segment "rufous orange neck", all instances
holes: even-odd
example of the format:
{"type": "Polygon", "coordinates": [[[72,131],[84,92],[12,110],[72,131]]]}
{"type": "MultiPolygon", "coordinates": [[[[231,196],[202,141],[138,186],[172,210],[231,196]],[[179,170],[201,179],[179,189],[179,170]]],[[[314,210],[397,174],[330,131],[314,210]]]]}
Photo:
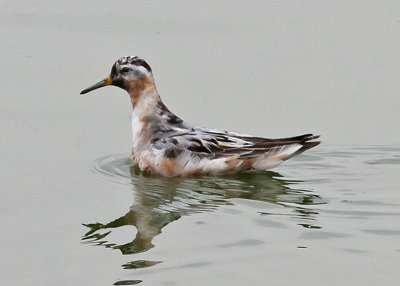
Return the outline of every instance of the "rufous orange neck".
{"type": "Polygon", "coordinates": [[[143,79],[139,79],[130,81],[128,84],[127,89],[131,99],[132,105],[132,107],[134,110],[140,100],[144,97],[154,97],[154,96],[158,97],[158,95],[156,87],[154,81],[151,77],[144,77],[143,79]]]}

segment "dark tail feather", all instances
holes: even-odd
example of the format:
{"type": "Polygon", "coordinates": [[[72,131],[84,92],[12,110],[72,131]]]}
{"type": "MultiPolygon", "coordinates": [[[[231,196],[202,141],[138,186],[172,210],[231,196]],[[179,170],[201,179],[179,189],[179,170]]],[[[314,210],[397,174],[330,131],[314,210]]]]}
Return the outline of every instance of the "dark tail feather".
{"type": "Polygon", "coordinates": [[[313,140],[317,139],[321,136],[319,135],[305,134],[307,135],[299,136],[301,141],[301,142],[298,143],[304,145],[297,151],[291,155],[284,159],[286,160],[291,158],[301,153],[318,145],[322,142],[320,141],[310,141],[313,140]]]}

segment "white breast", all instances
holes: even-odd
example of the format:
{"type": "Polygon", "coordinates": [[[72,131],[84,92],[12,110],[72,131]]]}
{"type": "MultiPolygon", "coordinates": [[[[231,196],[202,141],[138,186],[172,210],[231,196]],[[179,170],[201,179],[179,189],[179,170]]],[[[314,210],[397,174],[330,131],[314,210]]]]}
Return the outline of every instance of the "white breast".
{"type": "Polygon", "coordinates": [[[133,149],[135,149],[137,148],[139,143],[140,143],[140,138],[144,123],[142,122],[137,114],[135,114],[135,109],[132,113],[132,127],[133,145],[133,149]]]}

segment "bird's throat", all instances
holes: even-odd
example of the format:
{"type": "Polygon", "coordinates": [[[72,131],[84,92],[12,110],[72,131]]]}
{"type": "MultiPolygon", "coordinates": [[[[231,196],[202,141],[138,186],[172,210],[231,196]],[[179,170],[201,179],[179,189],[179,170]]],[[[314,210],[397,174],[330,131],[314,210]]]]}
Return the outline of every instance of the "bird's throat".
{"type": "Polygon", "coordinates": [[[140,79],[129,82],[127,89],[131,99],[133,111],[140,105],[146,105],[147,109],[151,107],[148,105],[156,105],[160,99],[153,79],[149,77],[145,77],[142,79],[140,79]]]}

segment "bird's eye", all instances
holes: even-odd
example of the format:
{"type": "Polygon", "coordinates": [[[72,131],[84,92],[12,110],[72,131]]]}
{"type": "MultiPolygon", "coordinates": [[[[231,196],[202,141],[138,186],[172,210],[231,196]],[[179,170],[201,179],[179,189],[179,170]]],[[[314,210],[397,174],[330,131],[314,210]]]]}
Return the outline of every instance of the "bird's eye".
{"type": "Polygon", "coordinates": [[[129,72],[130,69],[127,67],[125,67],[121,69],[122,74],[123,73],[125,73],[129,72]]]}

